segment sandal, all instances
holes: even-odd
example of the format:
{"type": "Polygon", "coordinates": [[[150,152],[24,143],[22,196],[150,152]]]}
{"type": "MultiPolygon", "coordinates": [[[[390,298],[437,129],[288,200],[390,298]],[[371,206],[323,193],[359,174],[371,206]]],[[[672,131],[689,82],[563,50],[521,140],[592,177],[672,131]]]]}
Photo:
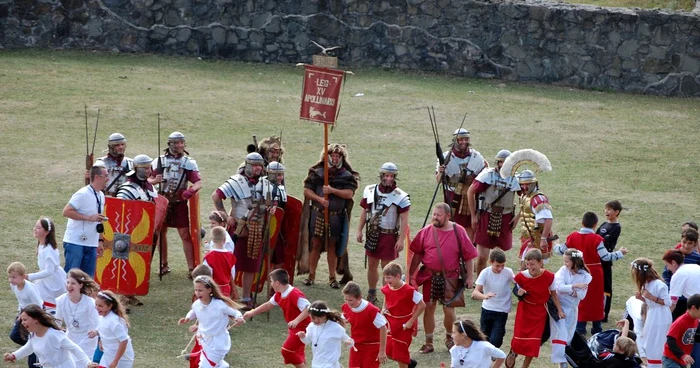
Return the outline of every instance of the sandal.
{"type": "Polygon", "coordinates": [[[368,294],[368,295],[366,299],[370,304],[377,305],[379,301],[376,295],[377,294],[368,294]]]}
{"type": "Polygon", "coordinates": [[[446,348],[447,346],[448,352],[455,344],[453,338],[452,339],[451,335],[446,335],[445,342],[446,348]]]}
{"type": "Polygon", "coordinates": [[[348,272],[350,271],[346,271],[340,281],[340,284],[346,284],[351,281],[353,281],[353,275],[348,272]]]}
{"type": "Polygon", "coordinates": [[[335,277],[333,277],[329,279],[329,286],[334,289],[339,289],[340,287],[339,283],[336,281],[335,277]]]}
{"type": "Polygon", "coordinates": [[[427,354],[432,353],[434,352],[434,348],[433,343],[429,343],[427,342],[423,345],[422,345],[418,352],[422,354],[427,354]]]}
{"type": "MultiPolygon", "coordinates": [[[[194,269],[189,269],[188,274],[187,278],[188,277],[191,280],[193,280],[194,276],[193,278],[192,273],[194,269]]],[[[168,272],[170,272],[169,270],[168,272]]]]}
{"type": "Polygon", "coordinates": [[[162,276],[167,274],[171,272],[171,270],[168,266],[168,263],[163,263],[161,266],[160,272],[159,275],[162,276]]]}
{"type": "Polygon", "coordinates": [[[516,359],[517,358],[517,354],[515,354],[511,349],[507,356],[505,361],[504,364],[506,368],[514,368],[516,359]]]}
{"type": "Polygon", "coordinates": [[[311,286],[314,284],[315,280],[315,275],[311,274],[310,273],[309,277],[305,278],[302,283],[307,286],[311,286]]]}

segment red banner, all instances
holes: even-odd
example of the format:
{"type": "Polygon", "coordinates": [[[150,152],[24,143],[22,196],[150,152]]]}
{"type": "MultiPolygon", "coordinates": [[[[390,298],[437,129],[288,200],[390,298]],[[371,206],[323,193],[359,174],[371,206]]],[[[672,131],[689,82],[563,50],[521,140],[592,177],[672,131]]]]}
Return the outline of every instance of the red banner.
{"type": "Polygon", "coordinates": [[[309,65],[305,65],[305,71],[300,114],[300,119],[308,120],[320,123],[329,124],[334,124],[337,116],[341,86],[344,73],[342,70],[309,65]]]}

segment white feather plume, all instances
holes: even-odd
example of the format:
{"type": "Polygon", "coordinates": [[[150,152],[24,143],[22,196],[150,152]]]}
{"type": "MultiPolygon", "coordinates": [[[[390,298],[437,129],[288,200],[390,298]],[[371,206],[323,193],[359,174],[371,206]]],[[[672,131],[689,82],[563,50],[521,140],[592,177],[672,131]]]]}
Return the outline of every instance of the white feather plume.
{"type": "Polygon", "coordinates": [[[534,171],[537,172],[547,172],[552,171],[552,166],[548,158],[539,151],[531,149],[522,149],[512,153],[506,158],[500,171],[501,176],[505,178],[509,176],[514,176],[519,167],[525,164],[531,164],[535,166],[534,171]]]}

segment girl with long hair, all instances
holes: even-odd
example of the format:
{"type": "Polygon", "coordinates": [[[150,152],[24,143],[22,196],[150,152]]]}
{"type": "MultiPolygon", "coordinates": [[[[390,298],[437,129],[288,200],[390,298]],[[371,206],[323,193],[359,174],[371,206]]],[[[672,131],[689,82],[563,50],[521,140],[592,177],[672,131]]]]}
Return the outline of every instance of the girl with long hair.
{"type": "Polygon", "coordinates": [[[450,350],[451,360],[451,368],[457,368],[468,367],[473,368],[492,367],[497,368],[501,366],[505,360],[506,354],[501,350],[492,345],[484,334],[479,329],[473,321],[469,320],[459,320],[453,324],[452,331],[452,337],[455,344],[450,350]]]}
{"type": "Polygon", "coordinates": [[[128,334],[129,320],[124,307],[117,296],[111,292],[107,291],[101,291],[97,293],[95,301],[97,311],[100,316],[96,331],[91,331],[88,336],[92,337],[99,336],[103,353],[99,363],[99,367],[122,368],[132,368],[134,361],[134,353],[131,340],[128,334]]]}
{"type": "Polygon", "coordinates": [[[74,342],[88,355],[92,356],[97,346],[97,338],[90,338],[87,334],[91,331],[96,330],[99,322],[99,317],[95,305],[95,301],[91,296],[98,292],[99,288],[92,278],[83,271],[77,268],[69,270],[65,283],[67,292],[56,299],[56,313],[55,317],[57,321],[62,321],[69,339],[74,342]]]}
{"type": "Polygon", "coordinates": [[[36,285],[43,300],[45,309],[52,312],[56,309],[56,298],[66,292],[66,273],[60,265],[60,258],[55,235],[56,230],[53,221],[46,217],[41,217],[36,223],[32,233],[37,242],[37,256],[39,271],[27,275],[27,279],[36,285]]]}
{"type": "Polygon", "coordinates": [[[635,297],[645,303],[647,307],[647,314],[644,326],[642,348],[646,353],[649,368],[660,368],[662,364],[663,351],[666,340],[666,334],[672,322],[672,316],[670,308],[671,304],[671,300],[667,286],[654,268],[652,261],[646,258],[636,258],[631,265],[631,271],[632,279],[636,285],[637,289],[635,297]]]}
{"type": "Polygon", "coordinates": [[[39,306],[35,304],[30,304],[23,309],[20,317],[24,326],[30,334],[28,342],[23,347],[12,353],[8,353],[4,354],[4,361],[13,362],[28,356],[34,352],[42,366],[47,367],[61,368],[90,367],[97,367],[97,364],[93,363],[81,348],[71,341],[64,332],[60,330],[51,314],[48,313],[39,306]]]}
{"type": "Polygon", "coordinates": [[[565,347],[572,339],[576,330],[576,326],[578,319],[578,310],[580,301],[584,299],[586,295],[589,283],[592,281],[592,277],[583,257],[583,252],[573,248],[566,250],[563,257],[564,261],[564,265],[555,273],[555,278],[554,282],[558,297],[560,301],[565,318],[554,321],[550,319],[550,323],[552,327],[552,361],[566,367],[565,347]]]}
{"type": "Polygon", "coordinates": [[[301,331],[296,334],[306,346],[311,344],[312,353],[313,357],[311,367],[314,368],[318,367],[337,368],[341,367],[339,362],[341,354],[342,342],[352,347],[355,343],[347,334],[344,328],[344,323],[339,312],[334,310],[329,309],[326,303],[322,301],[316,301],[311,304],[309,308],[309,313],[312,323],[307,326],[306,332],[301,331]]]}
{"type": "Polygon", "coordinates": [[[216,283],[208,276],[197,276],[193,281],[195,295],[197,299],[192,305],[191,309],[184,318],[179,319],[178,324],[181,325],[197,319],[198,323],[190,327],[190,332],[196,332],[197,340],[201,347],[199,363],[199,368],[214,367],[230,367],[223,359],[229,351],[231,346],[231,340],[228,331],[228,323],[230,319],[234,319],[233,326],[237,326],[246,323],[238,309],[244,307],[222,294],[216,283]]]}

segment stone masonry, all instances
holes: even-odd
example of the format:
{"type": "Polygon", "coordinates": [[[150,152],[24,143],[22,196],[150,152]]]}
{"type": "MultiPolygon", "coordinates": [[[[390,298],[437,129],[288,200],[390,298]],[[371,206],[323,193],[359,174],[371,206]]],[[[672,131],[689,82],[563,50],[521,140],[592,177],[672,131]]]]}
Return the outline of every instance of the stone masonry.
{"type": "Polygon", "coordinates": [[[223,58],[255,62],[287,63],[310,62],[311,56],[319,51],[310,41],[327,46],[342,46],[336,53],[342,65],[433,71],[468,77],[495,78],[512,81],[548,83],[583,88],[678,96],[700,96],[700,15],[696,13],[594,7],[557,3],[454,0],[83,0],[0,0],[0,49],[32,47],[90,49],[124,52],[141,52],[223,58]]]}

